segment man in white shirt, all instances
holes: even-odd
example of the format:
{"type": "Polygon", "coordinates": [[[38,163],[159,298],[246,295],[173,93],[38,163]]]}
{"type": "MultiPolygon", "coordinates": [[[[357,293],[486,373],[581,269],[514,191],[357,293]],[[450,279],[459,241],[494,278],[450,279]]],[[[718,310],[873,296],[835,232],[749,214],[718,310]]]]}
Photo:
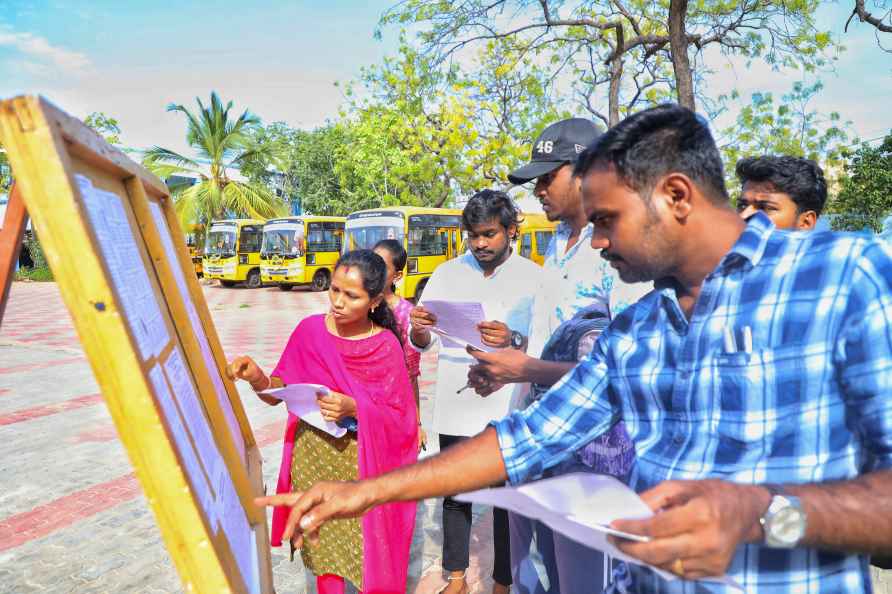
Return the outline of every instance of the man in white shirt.
{"type": "MultiPolygon", "coordinates": [[[[517,232],[520,213],[509,197],[501,191],[483,190],[470,199],[462,214],[462,225],[468,237],[468,253],[437,267],[425,288],[421,304],[412,311],[410,341],[412,347],[422,352],[440,344],[433,428],[439,435],[441,450],[483,430],[490,421],[500,418],[508,413],[513,387],[507,386],[482,397],[465,387],[469,367],[476,362],[462,347],[446,345],[431,329],[436,325],[436,317],[423,307],[426,301],[480,302],[489,321],[479,325],[483,344],[497,348],[521,347],[529,332],[533,295],[540,282],[541,267],[513,252],[510,244],[517,232]]],[[[465,575],[469,562],[471,505],[445,497],[443,504],[443,567],[448,573],[449,583],[443,591],[447,593],[467,593],[465,575]]],[[[506,511],[495,509],[494,514],[494,594],[507,594],[511,582],[507,516],[506,511]]]]}

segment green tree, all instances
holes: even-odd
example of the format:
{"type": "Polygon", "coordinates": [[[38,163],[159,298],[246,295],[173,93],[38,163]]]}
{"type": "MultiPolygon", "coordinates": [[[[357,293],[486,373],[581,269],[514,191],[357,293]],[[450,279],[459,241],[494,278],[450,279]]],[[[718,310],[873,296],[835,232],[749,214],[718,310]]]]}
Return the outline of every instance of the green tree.
{"type": "Polygon", "coordinates": [[[112,145],[120,146],[120,138],[121,130],[119,126],[119,122],[114,118],[107,115],[102,112],[93,112],[85,118],[84,123],[102,136],[105,141],[112,145]]]}
{"type": "Polygon", "coordinates": [[[445,206],[456,198],[480,188],[502,183],[508,171],[529,154],[527,144],[540,128],[564,114],[552,107],[546,93],[549,82],[545,73],[516,52],[509,42],[495,40],[475,58],[477,65],[486,65],[470,75],[456,66],[446,69],[437,68],[432,58],[417,51],[404,41],[397,57],[386,59],[382,65],[366,69],[361,78],[361,94],[351,87],[346,91],[351,102],[342,122],[349,140],[349,149],[339,156],[335,166],[343,196],[352,209],[394,204],[445,206]]]}
{"type": "Polygon", "coordinates": [[[5,149],[4,150],[0,144],[0,192],[4,192],[8,191],[12,181],[10,168],[7,155],[5,149]]]}
{"type": "Polygon", "coordinates": [[[512,38],[516,46],[550,64],[556,76],[564,71],[594,116],[613,126],[624,111],[636,109],[639,103],[652,103],[674,93],[682,105],[695,108],[698,81],[708,69],[705,50],[716,46],[722,54],[762,60],[775,67],[794,66],[810,70],[824,63],[829,49],[836,47],[829,32],[817,29],[814,18],[818,0],[702,0],[696,3],[685,0],[578,0],[567,2],[556,0],[402,0],[383,14],[381,24],[422,24],[418,39],[424,51],[444,61],[469,46],[494,39],[512,38]],[[606,103],[607,109],[596,107],[606,103]]]}
{"type": "Polygon", "coordinates": [[[249,160],[242,168],[242,172],[254,181],[270,184],[274,171],[284,175],[284,194],[289,197],[297,196],[305,212],[320,215],[345,215],[352,211],[340,185],[335,163],[342,158],[349,158],[349,126],[342,123],[328,124],[311,131],[293,129],[282,122],[275,122],[269,126],[257,129],[254,135],[255,142],[267,152],[278,156],[275,160],[249,160]]]}
{"type": "Polygon", "coordinates": [[[268,147],[258,146],[252,139],[251,130],[261,124],[258,117],[246,110],[238,118],[232,118],[229,113],[233,105],[231,101],[224,106],[216,92],[212,92],[209,105],[205,106],[197,97],[198,110],[194,112],[179,104],[168,104],[167,111],[184,113],[187,120],[187,141],[199,157],[194,159],[157,145],[145,153],[143,164],[163,180],[175,175],[198,177],[199,181],[193,185],[182,184],[169,186],[183,227],[188,229],[229,215],[267,218],[283,215],[287,210],[285,205],[266,184],[233,179],[228,170],[240,168],[246,162],[256,163],[264,158],[262,154],[268,147]]]}
{"type": "MultiPolygon", "coordinates": [[[[824,87],[819,81],[810,86],[799,82],[777,102],[772,93],[756,93],[751,96],[751,103],[741,106],[734,124],[722,130],[719,140],[725,163],[726,175],[731,189],[738,185],[733,171],[737,161],[745,157],[771,154],[800,156],[814,160],[823,168],[829,182],[833,182],[844,165],[846,146],[850,144],[850,122],[844,122],[838,111],[824,115],[810,108],[810,102],[824,87]]],[[[735,92],[730,99],[739,99],[735,92]]]]}
{"type": "Polygon", "coordinates": [[[832,222],[834,228],[840,230],[859,230],[867,226],[878,232],[882,229],[883,219],[892,212],[892,130],[878,147],[873,147],[863,143],[852,155],[846,166],[839,193],[828,205],[828,211],[837,215],[832,222]]]}

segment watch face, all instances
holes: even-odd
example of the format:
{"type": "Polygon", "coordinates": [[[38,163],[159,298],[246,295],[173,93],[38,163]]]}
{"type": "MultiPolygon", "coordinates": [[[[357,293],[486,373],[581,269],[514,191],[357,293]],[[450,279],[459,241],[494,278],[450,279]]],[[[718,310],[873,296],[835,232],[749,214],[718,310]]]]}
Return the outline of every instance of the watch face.
{"type": "Polygon", "coordinates": [[[805,517],[803,511],[796,507],[790,506],[780,509],[771,519],[770,534],[773,539],[783,544],[794,545],[804,536],[805,522],[805,517]]]}
{"type": "Polygon", "coordinates": [[[511,333],[511,337],[510,341],[512,346],[515,348],[521,348],[523,345],[523,336],[518,332],[515,331],[511,333]]]}

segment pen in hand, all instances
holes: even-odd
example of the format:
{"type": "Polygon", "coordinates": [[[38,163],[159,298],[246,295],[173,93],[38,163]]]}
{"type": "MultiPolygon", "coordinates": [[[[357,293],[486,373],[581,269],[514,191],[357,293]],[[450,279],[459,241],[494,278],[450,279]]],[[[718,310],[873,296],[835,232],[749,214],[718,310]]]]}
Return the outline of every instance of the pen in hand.
{"type": "Polygon", "coordinates": [[[462,392],[467,389],[472,388],[472,384],[468,383],[467,384],[458,390],[457,389],[456,394],[460,394],[462,392]]]}

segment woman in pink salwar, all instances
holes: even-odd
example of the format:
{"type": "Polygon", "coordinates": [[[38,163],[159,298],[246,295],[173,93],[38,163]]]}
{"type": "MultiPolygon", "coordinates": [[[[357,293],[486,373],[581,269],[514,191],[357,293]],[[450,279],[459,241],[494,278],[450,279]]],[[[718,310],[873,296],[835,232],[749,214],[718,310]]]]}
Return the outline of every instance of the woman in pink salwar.
{"type": "MultiPolygon", "coordinates": [[[[322,480],[352,480],[374,476],[417,460],[418,427],[415,403],[394,316],[382,298],[387,269],[381,257],[369,250],[357,250],[343,255],[335,267],[329,292],[331,306],[328,314],[305,317],[293,332],[276,368],[267,376],[250,357],[237,357],[229,366],[233,377],[249,381],[258,393],[273,387],[299,383],[324,384],[330,392],[317,398],[323,417],[351,429],[339,439],[289,414],[277,493],[302,491],[322,480]]],[[[329,531],[321,530],[317,541],[305,541],[300,551],[305,566],[316,575],[319,594],[344,593],[346,578],[365,594],[389,594],[405,592],[409,553],[415,516],[415,503],[397,503],[374,508],[358,520],[337,520],[329,531]]],[[[272,530],[272,546],[280,546],[289,507],[274,508],[272,530]]],[[[262,400],[275,405],[279,400],[259,393],[262,400]]]]}

